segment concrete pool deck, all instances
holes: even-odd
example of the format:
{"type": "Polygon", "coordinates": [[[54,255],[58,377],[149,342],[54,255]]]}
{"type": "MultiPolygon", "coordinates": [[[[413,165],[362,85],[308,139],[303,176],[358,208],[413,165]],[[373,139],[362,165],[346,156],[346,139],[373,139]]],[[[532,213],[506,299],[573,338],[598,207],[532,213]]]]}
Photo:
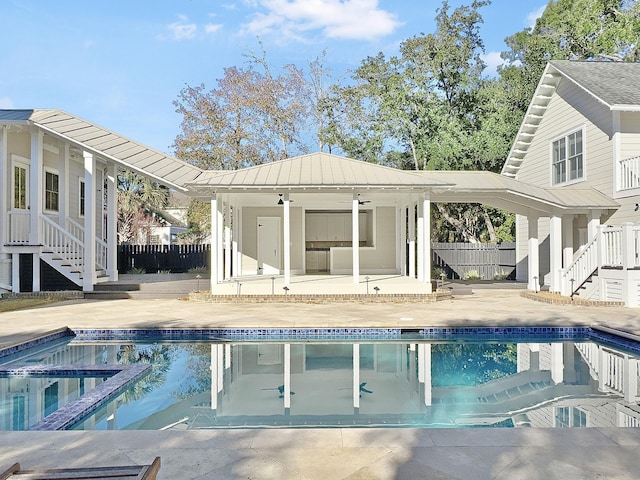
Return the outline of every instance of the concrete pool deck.
{"type": "MultiPolygon", "coordinates": [[[[0,432],[0,472],[18,460],[24,468],[137,464],[150,463],[156,455],[163,459],[158,479],[413,479],[418,478],[441,479],[636,479],[640,470],[640,428],[532,429],[361,429],[329,428],[308,430],[293,429],[177,431],[0,432]]],[[[485,289],[444,301],[427,304],[415,303],[211,304],[169,299],[120,300],[104,301],[74,300],[28,310],[0,313],[0,345],[12,344],[60,327],[81,328],[298,327],[408,327],[465,325],[470,326],[519,325],[523,326],[600,324],[640,335],[640,310],[620,307],[603,307],[545,304],[522,298],[519,290],[485,289]]]]}

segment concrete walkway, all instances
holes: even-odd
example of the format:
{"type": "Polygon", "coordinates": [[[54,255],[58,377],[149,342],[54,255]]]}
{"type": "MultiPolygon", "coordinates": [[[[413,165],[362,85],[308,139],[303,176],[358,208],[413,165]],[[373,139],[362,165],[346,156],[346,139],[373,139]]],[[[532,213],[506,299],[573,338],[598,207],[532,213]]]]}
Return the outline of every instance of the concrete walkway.
{"type": "MultiPolygon", "coordinates": [[[[246,429],[203,431],[75,432],[0,432],[0,470],[19,460],[24,468],[150,463],[157,454],[163,458],[159,479],[490,479],[636,479],[640,470],[640,429],[364,429],[332,428],[328,429],[246,429]]],[[[0,344],[10,344],[59,327],[236,327],[399,326],[408,327],[462,325],[588,325],[597,323],[640,334],[640,311],[618,307],[591,307],[551,305],[522,298],[518,290],[487,289],[434,304],[371,304],[349,303],[323,304],[209,304],[170,299],[159,299],[98,301],[76,300],[41,308],[0,314],[0,344]]]]}

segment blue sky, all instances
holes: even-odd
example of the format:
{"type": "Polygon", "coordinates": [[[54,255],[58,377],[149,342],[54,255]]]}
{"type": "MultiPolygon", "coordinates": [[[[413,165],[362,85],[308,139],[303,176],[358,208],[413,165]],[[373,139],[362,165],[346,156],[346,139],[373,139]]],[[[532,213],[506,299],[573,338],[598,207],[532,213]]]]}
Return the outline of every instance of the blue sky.
{"type": "MultiPolygon", "coordinates": [[[[258,37],[264,46],[269,60],[275,67],[291,62],[303,68],[326,49],[325,64],[338,76],[359,65],[362,59],[382,51],[388,56],[395,54],[400,43],[411,36],[433,32],[436,9],[442,6],[439,0],[182,0],[2,0],[0,11],[0,108],[59,108],[164,152],[171,153],[170,146],[178,133],[181,119],[172,104],[184,86],[203,83],[211,89],[226,67],[243,65],[248,51],[259,51],[258,37]]],[[[533,24],[546,5],[546,0],[493,0],[492,4],[481,9],[484,20],[482,35],[486,49],[486,62],[495,70],[499,52],[506,49],[504,38],[533,24]]],[[[450,0],[450,10],[471,1],[450,0]]]]}

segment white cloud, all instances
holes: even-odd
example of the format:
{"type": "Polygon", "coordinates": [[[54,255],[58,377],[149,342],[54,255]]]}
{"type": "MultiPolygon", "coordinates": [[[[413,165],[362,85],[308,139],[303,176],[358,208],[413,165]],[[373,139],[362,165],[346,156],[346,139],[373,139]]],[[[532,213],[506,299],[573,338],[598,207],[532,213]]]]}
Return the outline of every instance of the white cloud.
{"type": "Polygon", "coordinates": [[[3,109],[13,109],[14,107],[13,103],[11,99],[7,97],[0,97],[0,108],[3,109]]]}
{"type": "Polygon", "coordinates": [[[379,8],[377,0],[259,0],[255,3],[267,11],[255,13],[251,21],[243,26],[244,33],[263,35],[273,33],[290,38],[300,38],[306,36],[313,31],[321,31],[324,36],[331,38],[361,40],[373,40],[391,34],[401,24],[395,14],[379,8]]]}
{"type": "Polygon", "coordinates": [[[194,38],[197,32],[197,25],[194,23],[189,23],[188,17],[184,15],[179,15],[179,20],[175,22],[168,25],[167,28],[171,35],[172,39],[179,41],[182,40],[186,40],[194,38]]]}
{"type": "Polygon", "coordinates": [[[537,9],[531,12],[527,15],[526,22],[526,27],[531,28],[535,27],[536,21],[537,19],[541,17],[544,12],[546,8],[547,4],[545,3],[537,9]]]}
{"type": "Polygon", "coordinates": [[[208,34],[211,34],[216,32],[224,25],[220,24],[206,24],[204,28],[205,28],[205,32],[208,34]]]}
{"type": "Polygon", "coordinates": [[[505,62],[500,56],[500,52],[492,51],[482,56],[482,60],[484,61],[486,65],[485,72],[491,76],[495,75],[497,72],[497,68],[505,62]]]}

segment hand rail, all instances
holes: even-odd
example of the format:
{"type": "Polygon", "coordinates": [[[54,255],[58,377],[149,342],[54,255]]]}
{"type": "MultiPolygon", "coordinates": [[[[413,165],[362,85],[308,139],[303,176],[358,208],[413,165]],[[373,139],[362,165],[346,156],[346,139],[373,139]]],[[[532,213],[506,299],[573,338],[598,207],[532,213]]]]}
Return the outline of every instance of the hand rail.
{"type": "Polygon", "coordinates": [[[43,241],[44,245],[56,254],[70,263],[74,267],[82,271],[84,263],[84,247],[83,242],[68,232],[46,216],[41,216],[42,225],[43,241]]]}
{"type": "Polygon", "coordinates": [[[572,296],[598,268],[597,254],[598,252],[598,237],[596,234],[585,246],[578,254],[567,268],[561,270],[561,277],[560,281],[561,295],[568,296],[572,296]]]}
{"type": "Polygon", "coordinates": [[[107,270],[107,261],[108,263],[107,256],[108,246],[106,242],[102,239],[96,238],[95,243],[96,241],[96,248],[95,257],[96,267],[101,270],[107,270]]]}

